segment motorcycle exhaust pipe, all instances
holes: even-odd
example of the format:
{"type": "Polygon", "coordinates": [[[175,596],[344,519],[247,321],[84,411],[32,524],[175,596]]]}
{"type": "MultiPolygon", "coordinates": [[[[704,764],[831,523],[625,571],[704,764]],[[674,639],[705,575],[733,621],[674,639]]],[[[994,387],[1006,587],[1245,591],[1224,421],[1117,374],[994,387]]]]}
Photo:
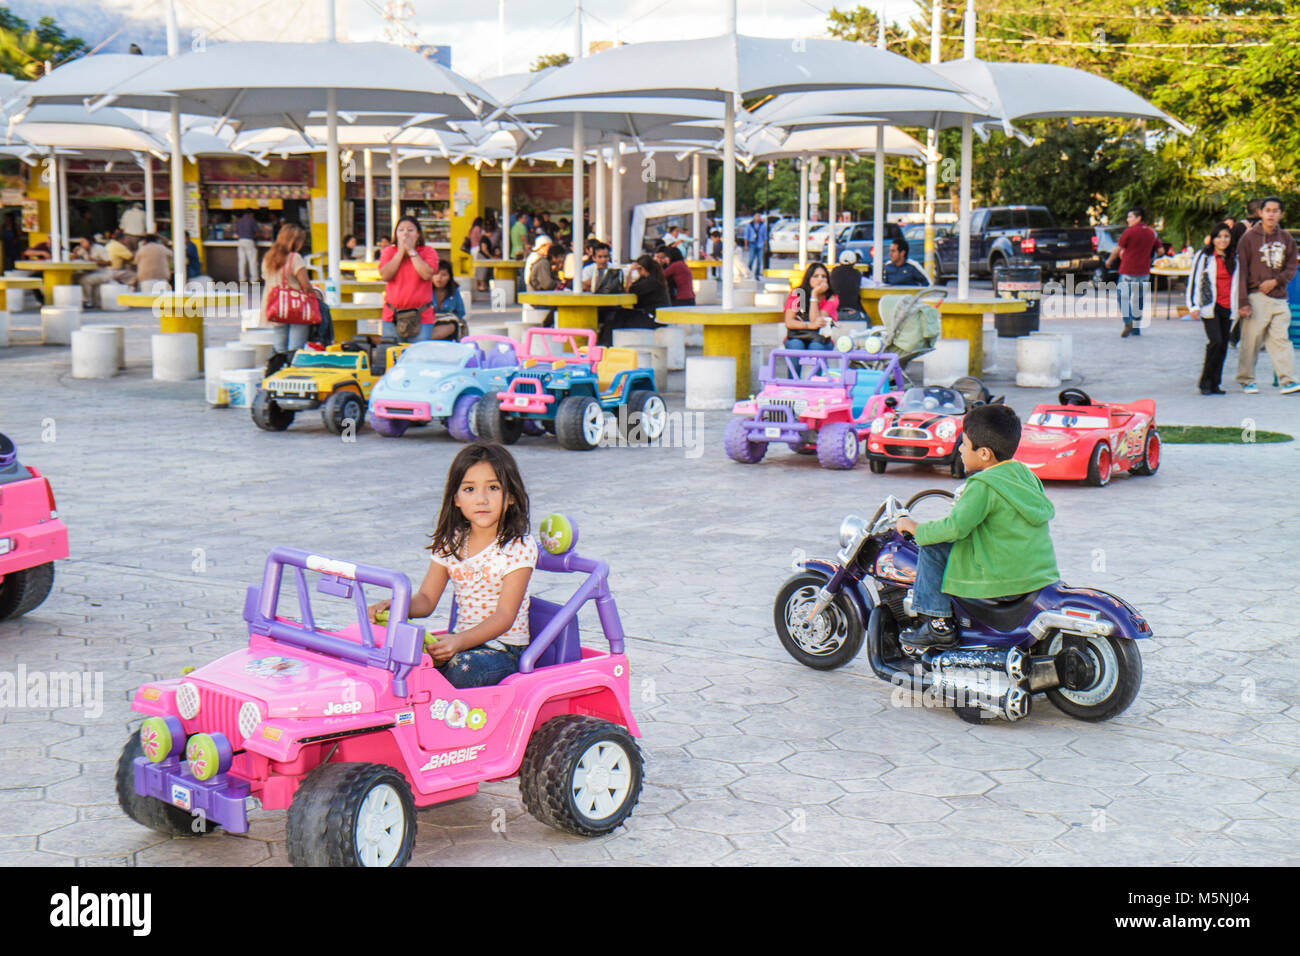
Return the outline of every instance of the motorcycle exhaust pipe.
{"type": "Polygon", "coordinates": [[[1003,673],[1014,683],[1020,683],[1026,680],[1030,670],[1028,657],[1017,647],[1008,648],[961,648],[943,651],[931,658],[929,663],[937,672],[957,668],[993,671],[1003,673]]]}
{"type": "Polygon", "coordinates": [[[996,671],[991,674],[968,668],[950,668],[936,674],[935,684],[941,688],[944,696],[950,703],[962,706],[976,706],[1001,718],[1013,722],[1028,716],[1031,706],[1031,694],[1020,686],[1008,685],[1004,674],[996,671]]]}

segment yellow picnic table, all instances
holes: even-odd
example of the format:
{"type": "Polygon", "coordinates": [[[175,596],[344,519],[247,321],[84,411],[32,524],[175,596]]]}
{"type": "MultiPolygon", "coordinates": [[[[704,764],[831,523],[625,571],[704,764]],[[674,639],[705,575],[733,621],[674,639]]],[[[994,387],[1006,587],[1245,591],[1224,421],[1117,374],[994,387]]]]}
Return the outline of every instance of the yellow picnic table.
{"type": "Polygon", "coordinates": [[[170,292],[160,294],[138,293],[119,293],[118,304],[130,307],[151,308],[159,320],[160,333],[194,333],[196,337],[197,356],[200,372],[204,369],[203,361],[205,340],[204,333],[204,316],[209,310],[224,309],[236,309],[243,304],[244,296],[239,293],[218,292],[174,294],[170,292]]]}
{"type": "Polygon", "coordinates": [[[513,280],[517,272],[523,269],[525,260],[483,259],[476,258],[471,261],[475,269],[482,268],[492,268],[494,279],[503,280],[513,280]]]}
{"type": "Polygon", "coordinates": [[[352,273],[355,279],[365,281],[379,281],[379,263],[375,261],[355,260],[341,260],[339,264],[340,271],[346,273],[352,273]]]}
{"type": "Polygon", "coordinates": [[[349,303],[344,303],[337,306],[332,306],[330,310],[335,342],[342,342],[349,341],[357,335],[358,322],[362,320],[382,319],[383,306],[377,305],[360,305],[349,303]]]}
{"type": "Polygon", "coordinates": [[[101,268],[93,262],[75,261],[56,262],[48,260],[41,261],[19,261],[14,264],[15,269],[39,273],[42,280],[42,289],[46,305],[54,305],[54,287],[58,285],[73,284],[78,281],[78,273],[90,272],[101,268]]]}
{"type": "Polygon", "coordinates": [[[705,259],[705,260],[688,259],[686,262],[693,278],[698,280],[707,278],[707,272],[709,268],[714,268],[722,266],[722,260],[705,259]]]}
{"type": "Polygon", "coordinates": [[[387,284],[381,280],[342,280],[339,286],[341,297],[345,297],[345,301],[350,299],[355,293],[384,292],[387,284]]]}
{"type": "Polygon", "coordinates": [[[656,310],[656,321],[671,324],[700,324],[703,328],[703,355],[708,356],[730,356],[736,360],[736,394],[738,398],[750,393],[751,376],[750,363],[752,325],[776,323],[784,321],[784,310],[766,307],[734,307],[726,311],[720,306],[697,306],[662,307],[656,310]]]}
{"type": "Polygon", "coordinates": [[[598,331],[598,309],[604,307],[633,307],[636,303],[636,295],[629,293],[605,294],[565,291],[521,293],[518,297],[519,302],[537,307],[556,308],[555,328],[582,328],[598,331]]]}
{"type": "MultiPolygon", "coordinates": [[[[962,300],[949,297],[935,304],[940,314],[942,338],[963,338],[969,342],[968,363],[968,374],[978,377],[983,372],[983,337],[984,319],[1000,313],[1017,313],[1025,311],[1029,305],[1024,300],[1012,298],[973,298],[962,300]]],[[[860,290],[863,307],[874,323],[879,321],[879,301],[884,295],[897,294],[907,295],[919,291],[923,287],[885,286],[860,290]]]]}

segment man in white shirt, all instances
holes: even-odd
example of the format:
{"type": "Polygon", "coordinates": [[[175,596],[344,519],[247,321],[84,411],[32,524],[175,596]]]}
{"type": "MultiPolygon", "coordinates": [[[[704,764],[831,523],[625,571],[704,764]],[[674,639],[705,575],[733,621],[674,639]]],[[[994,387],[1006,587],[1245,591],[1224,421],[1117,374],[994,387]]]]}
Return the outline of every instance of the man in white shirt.
{"type": "Polygon", "coordinates": [[[146,234],[147,228],[144,211],[140,203],[132,203],[130,207],[123,212],[119,225],[122,232],[129,236],[142,237],[146,234]]]}
{"type": "Polygon", "coordinates": [[[610,246],[604,243],[597,243],[593,248],[593,261],[583,267],[581,275],[582,290],[586,292],[622,291],[622,279],[620,270],[610,268],[610,246]]]}

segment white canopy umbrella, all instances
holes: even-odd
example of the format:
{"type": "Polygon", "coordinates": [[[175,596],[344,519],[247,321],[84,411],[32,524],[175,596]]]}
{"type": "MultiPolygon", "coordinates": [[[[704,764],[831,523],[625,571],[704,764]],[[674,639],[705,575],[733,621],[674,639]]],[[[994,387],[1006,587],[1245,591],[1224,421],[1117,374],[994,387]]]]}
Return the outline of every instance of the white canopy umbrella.
{"type": "Polygon", "coordinates": [[[956,85],[902,56],[843,41],[812,39],[796,41],[740,36],[735,31],[735,2],[728,6],[728,33],[710,38],[632,44],[615,47],[557,69],[532,84],[510,107],[586,99],[593,101],[632,97],[722,101],[724,108],[724,227],[723,308],[733,307],[736,99],[786,92],[885,87],[954,90],[956,85]]]}

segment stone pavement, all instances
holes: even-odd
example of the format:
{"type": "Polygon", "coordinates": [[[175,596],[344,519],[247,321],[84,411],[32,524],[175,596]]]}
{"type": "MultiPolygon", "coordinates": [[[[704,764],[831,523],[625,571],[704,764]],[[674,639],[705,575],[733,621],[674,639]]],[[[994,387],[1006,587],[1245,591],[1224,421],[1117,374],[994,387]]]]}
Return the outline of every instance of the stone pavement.
{"type": "MultiPolygon", "coordinates": [[[[514,779],[484,786],[478,796],[421,811],[415,864],[1293,864],[1300,862],[1300,652],[1298,645],[1300,513],[1293,500],[1300,445],[1167,446],[1157,477],[1117,477],[1107,489],[1051,484],[1058,563],[1067,582],[1114,590],[1147,614],[1156,638],[1141,645],[1146,675],[1137,702],[1117,719],[1097,725],[1070,720],[1040,697],[1028,721],[971,726],[942,711],[891,707],[891,688],[873,677],[864,657],[828,674],[801,667],[782,650],[771,626],[771,603],[798,549],[830,555],[845,512],[869,513],[883,496],[956,484],[940,473],[892,467],[887,474],[821,471],[814,460],[777,450],[756,467],[731,463],[720,448],[725,412],[687,418],[689,447],[562,451],[548,439],[522,439],[515,448],[537,516],[564,509],[581,523],[581,552],[606,559],[629,640],[634,708],[644,736],[647,786],[625,828],[594,841],[552,831],[524,812],[514,779]]],[[[267,549],[282,543],[401,569],[418,580],[447,465],[459,446],[435,429],[388,441],[364,430],[353,443],[328,436],[312,413],[283,435],[258,432],[245,412],[206,408],[200,383],[160,384],[149,379],[147,314],[129,313],[128,373],[107,382],[71,380],[67,349],[19,346],[0,353],[0,427],[52,481],[73,551],[59,566],[53,595],[26,619],[0,624],[0,672],[84,670],[103,676],[102,714],[79,706],[0,710],[0,864],[285,865],[284,812],[256,811],[250,835],[168,840],[124,818],[113,797],[113,765],[136,721],[127,704],[135,687],[243,646],[242,592],[259,578],[267,549]]],[[[1203,398],[1194,389],[1204,338],[1198,323],[1158,321],[1141,339],[1118,339],[1118,322],[1086,319],[1050,323],[1074,334],[1075,384],[1102,399],[1156,398],[1160,422],[1242,425],[1297,432],[1300,396],[1277,396],[1261,362],[1262,395],[1203,398]]],[[[991,384],[1023,415],[1047,394],[1010,385],[1015,342],[1005,340],[991,384]]],[[[533,593],[560,594],[564,581],[538,581],[533,593]]],[[[681,409],[680,374],[669,387],[669,409],[681,409]]],[[[602,641],[590,614],[584,640],[602,641]]]]}

